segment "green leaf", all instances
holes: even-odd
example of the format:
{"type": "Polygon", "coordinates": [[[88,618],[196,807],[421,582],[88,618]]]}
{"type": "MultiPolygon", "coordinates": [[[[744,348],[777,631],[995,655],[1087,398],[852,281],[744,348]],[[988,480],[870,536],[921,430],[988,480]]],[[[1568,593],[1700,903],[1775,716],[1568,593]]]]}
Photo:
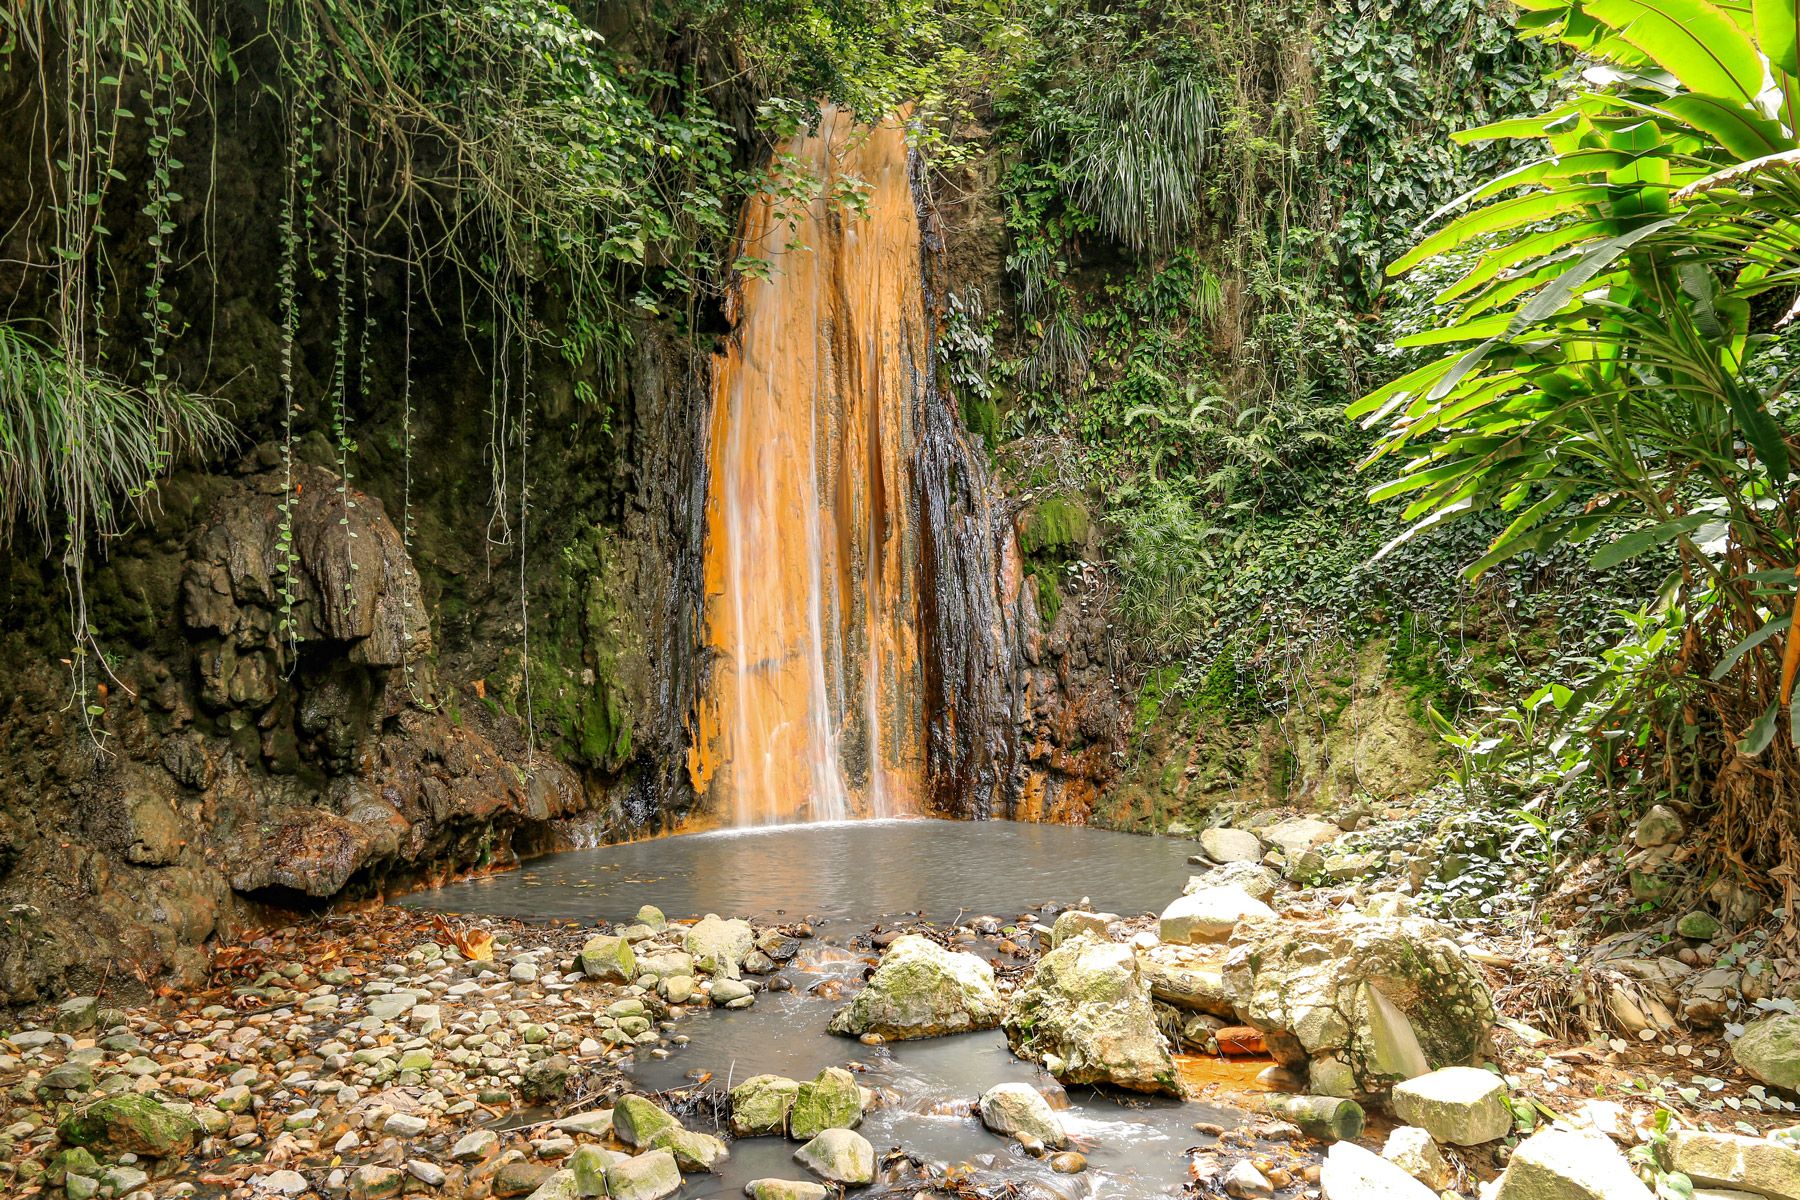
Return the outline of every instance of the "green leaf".
{"type": "Polygon", "coordinates": [[[1751,6],[1754,32],[1760,49],[1776,67],[1791,75],[1800,75],[1800,0],[1752,0],[1751,6]]]}
{"type": "Polygon", "coordinates": [[[1739,752],[1753,757],[1761,754],[1774,738],[1781,706],[1777,703],[1771,703],[1750,729],[1738,746],[1739,752]]]}
{"type": "Polygon", "coordinates": [[[1491,204],[1463,215],[1425,239],[1386,269],[1389,276],[1396,276],[1429,259],[1487,234],[1528,225],[1559,215],[1600,205],[1611,196],[1613,190],[1606,186],[1586,185],[1532,193],[1491,204]]]}
{"type": "Polygon", "coordinates": [[[1790,615],[1770,621],[1732,647],[1714,668],[1709,677],[1714,682],[1721,681],[1746,654],[1790,626],[1792,620],[1790,615]]]}
{"type": "Polygon", "coordinates": [[[1754,448],[1773,479],[1778,483],[1785,482],[1790,473],[1789,455],[1780,428],[1764,406],[1762,395],[1734,380],[1729,380],[1728,392],[1730,405],[1734,417],[1747,442],[1754,448]]]}
{"type": "Polygon", "coordinates": [[[1704,0],[1587,0],[1582,9],[1619,32],[1618,37],[1645,53],[1655,65],[1675,76],[1691,92],[1751,105],[1762,89],[1764,68],[1755,46],[1727,13],[1704,0]]]}
{"type": "Polygon", "coordinates": [[[1604,570],[1630,560],[1650,550],[1674,540],[1683,534],[1691,532],[1713,518],[1710,514],[1693,514],[1634,532],[1608,543],[1590,557],[1589,564],[1594,570],[1604,570]]]}

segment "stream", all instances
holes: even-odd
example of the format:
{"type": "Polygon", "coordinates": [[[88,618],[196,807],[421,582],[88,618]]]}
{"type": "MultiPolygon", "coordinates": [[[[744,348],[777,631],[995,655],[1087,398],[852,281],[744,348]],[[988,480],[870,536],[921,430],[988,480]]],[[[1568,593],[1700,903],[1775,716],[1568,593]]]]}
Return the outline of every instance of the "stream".
{"type": "MultiPolygon", "coordinates": [[[[898,1146],[929,1165],[966,1166],[977,1182],[1014,1185],[1022,1196],[1132,1198],[1177,1195],[1187,1177],[1186,1148],[1211,1141],[1193,1123],[1239,1124],[1236,1110],[1080,1087],[1065,1091],[1036,1065],[1013,1057],[998,1030],[870,1047],[825,1031],[838,1002],[810,994],[813,987],[834,980],[851,989],[863,976],[866,956],[846,948],[851,938],[877,925],[919,918],[947,924],[989,915],[1006,924],[1087,898],[1094,909],[1128,915],[1161,910],[1190,876],[1187,842],[1080,828],[1007,822],[956,822],[918,819],[826,823],[686,835],[546,856],[517,870],[415,894],[402,903],[435,910],[539,920],[628,921],[642,904],[655,904],[674,920],[712,914],[812,923],[817,934],[783,970],[793,990],[761,992],[750,1010],[694,1010],[679,1026],[690,1040],[665,1059],[643,1058],[628,1071],[648,1092],[687,1087],[709,1076],[716,1086],[767,1072],[805,1079],[827,1066],[851,1066],[879,1098],[859,1129],[881,1154],[898,1146]],[[1047,1094],[1089,1165],[1081,1174],[1062,1175],[982,1127],[967,1104],[996,1083],[1027,1081],[1047,1094]]],[[[720,1175],[689,1177],[683,1197],[739,1196],[751,1178],[803,1178],[788,1141],[767,1137],[737,1140],[720,1175]]]]}

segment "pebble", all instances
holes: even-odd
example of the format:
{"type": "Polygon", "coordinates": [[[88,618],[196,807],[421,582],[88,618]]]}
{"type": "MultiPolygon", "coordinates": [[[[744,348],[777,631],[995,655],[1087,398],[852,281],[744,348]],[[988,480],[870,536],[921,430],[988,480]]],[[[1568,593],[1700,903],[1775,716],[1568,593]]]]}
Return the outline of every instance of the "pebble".
{"type": "Polygon", "coordinates": [[[446,1173],[441,1167],[429,1161],[420,1159],[412,1159],[407,1162],[407,1171],[416,1179],[430,1187],[441,1187],[446,1179],[446,1173]]]}

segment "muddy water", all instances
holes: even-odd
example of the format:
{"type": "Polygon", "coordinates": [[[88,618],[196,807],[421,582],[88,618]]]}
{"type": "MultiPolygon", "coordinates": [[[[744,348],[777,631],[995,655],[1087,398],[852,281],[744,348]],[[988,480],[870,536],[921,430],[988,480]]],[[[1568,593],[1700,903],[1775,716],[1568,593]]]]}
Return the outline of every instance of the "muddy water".
{"type": "MultiPolygon", "coordinates": [[[[687,1087],[704,1078],[713,1089],[764,1072],[808,1079],[826,1066],[850,1066],[880,1098],[861,1128],[880,1154],[897,1147],[930,1164],[967,1169],[977,1181],[1013,1184],[1023,1196],[1076,1199],[1176,1196],[1187,1177],[1187,1149],[1213,1141],[1192,1128],[1197,1121],[1236,1126],[1243,1116],[1229,1109],[1078,1088],[1066,1092],[1033,1064],[1013,1058],[998,1031],[872,1047],[825,1032],[836,1003],[808,994],[811,987],[830,979],[854,988],[868,961],[845,947],[852,935],[914,912],[941,923],[990,914],[1008,922],[1043,905],[1068,905],[1087,896],[1095,908],[1130,914],[1158,910],[1182,890],[1191,843],[1068,827],[1014,823],[911,820],[851,822],[691,835],[549,856],[516,871],[414,895],[405,903],[437,909],[538,919],[629,920],[643,903],[656,904],[675,920],[710,913],[815,922],[818,934],[783,972],[795,985],[789,993],[763,992],[749,1011],[694,1011],[678,1027],[691,1040],[663,1061],[646,1058],[629,1069],[648,1091],[687,1087]],[[968,1105],[988,1087],[1011,1080],[1030,1082],[1052,1098],[1090,1169],[1061,1176],[979,1125],[968,1105]]],[[[683,1197],[736,1196],[751,1178],[806,1176],[790,1159],[795,1145],[779,1138],[737,1140],[721,1175],[689,1177],[683,1197]]]]}

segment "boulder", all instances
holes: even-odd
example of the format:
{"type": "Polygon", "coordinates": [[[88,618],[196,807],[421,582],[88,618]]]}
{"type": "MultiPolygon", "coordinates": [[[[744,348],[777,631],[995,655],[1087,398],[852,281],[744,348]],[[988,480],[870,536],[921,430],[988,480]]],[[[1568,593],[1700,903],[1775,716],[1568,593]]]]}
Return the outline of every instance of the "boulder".
{"type": "Polygon", "coordinates": [[[710,914],[685,931],[683,948],[693,959],[697,969],[710,975],[739,979],[741,963],[754,946],[754,934],[750,925],[744,920],[722,920],[715,915],[710,914]]]}
{"type": "Polygon", "coordinates": [[[1358,1092],[1373,1093],[1441,1066],[1472,1065],[1487,1048],[1494,1016],[1493,1000],[1476,966],[1443,927],[1419,918],[1371,918],[1352,915],[1315,923],[1260,923],[1242,928],[1224,963],[1223,980],[1242,1020],[1266,1033],[1271,1054],[1287,1065],[1296,1066],[1327,1056],[1346,1066],[1358,1092]]]}
{"type": "Polygon", "coordinates": [[[590,937],[577,956],[576,965],[586,977],[598,980],[625,983],[633,982],[640,974],[631,945],[624,937],[602,936],[590,937]]]}
{"type": "Polygon", "coordinates": [[[606,1195],[605,1171],[610,1165],[628,1156],[591,1144],[584,1144],[576,1148],[564,1162],[564,1167],[574,1175],[575,1195],[582,1197],[600,1197],[606,1195]]]}
{"type": "Polygon", "coordinates": [[[797,1097],[800,1085],[797,1081],[772,1074],[753,1076],[730,1091],[731,1106],[730,1127],[734,1136],[741,1137],[785,1133],[789,1114],[797,1097]]]}
{"type": "Polygon", "coordinates": [[[684,951],[672,947],[654,946],[650,947],[640,946],[636,948],[635,968],[638,976],[652,973],[662,979],[678,977],[691,977],[695,970],[693,957],[684,951]]]}
{"type": "Polygon", "coordinates": [[[892,942],[865,987],[832,1017],[829,1028],[832,1033],[853,1036],[874,1033],[888,1040],[916,1039],[993,1028],[999,1024],[1002,1006],[991,965],[973,954],[949,951],[927,938],[909,933],[892,942]]]}
{"type": "Polygon", "coordinates": [[[825,1200],[831,1194],[825,1186],[807,1181],[796,1181],[765,1178],[753,1180],[745,1185],[745,1194],[753,1200],[825,1200]]]}
{"type": "Polygon", "coordinates": [[[1391,1100],[1396,1115],[1409,1124],[1423,1128],[1438,1142],[1471,1147],[1503,1137],[1512,1131],[1513,1117],[1507,1102],[1507,1086],[1498,1074],[1472,1067],[1446,1067],[1394,1085],[1391,1100]]]}
{"type": "Polygon", "coordinates": [[[1601,1134],[1552,1127],[1535,1134],[1517,1147],[1491,1195],[1491,1200],[1652,1200],[1651,1194],[1614,1143],[1601,1134]]]}
{"type": "Polygon", "coordinates": [[[148,1158],[162,1158],[182,1155],[191,1150],[201,1128],[192,1118],[148,1096],[128,1092],[104,1097],[71,1112],[60,1121],[58,1131],[64,1141],[72,1146],[104,1148],[119,1153],[129,1153],[148,1158]]]}
{"type": "Polygon", "coordinates": [[[620,1158],[606,1168],[605,1175],[608,1196],[613,1200],[660,1200],[679,1191],[682,1183],[680,1171],[674,1155],[664,1150],[655,1150],[634,1157],[620,1158]]]}
{"type": "Polygon", "coordinates": [[[1106,939],[1108,925],[1119,919],[1118,914],[1089,912],[1077,909],[1071,909],[1059,915],[1053,924],[1050,939],[1052,948],[1083,934],[1087,934],[1101,940],[1106,939]]]}
{"type": "Polygon", "coordinates": [[[1231,937],[1241,919],[1274,919],[1277,915],[1268,905],[1252,897],[1241,888],[1229,885],[1204,888],[1178,898],[1165,909],[1159,921],[1159,937],[1163,942],[1181,944],[1225,941],[1231,937]]]}
{"type": "Polygon", "coordinates": [[[1682,819],[1671,809],[1662,805],[1653,805],[1638,822],[1633,831],[1633,841],[1640,848],[1647,849],[1676,843],[1682,838],[1685,828],[1682,819]]]}
{"type": "Polygon", "coordinates": [[[650,1139],[651,1148],[669,1152],[674,1156],[679,1170],[686,1172],[716,1172],[720,1165],[729,1155],[727,1148],[722,1140],[711,1135],[676,1126],[659,1132],[650,1139]]]}
{"type": "Polygon", "coordinates": [[[668,922],[664,913],[657,906],[647,904],[640,907],[634,919],[634,923],[645,926],[654,932],[660,932],[667,927],[668,922]]]}
{"type": "Polygon", "coordinates": [[[982,1095],[978,1103],[978,1112],[981,1120],[988,1129],[1004,1136],[1026,1135],[1053,1149],[1063,1149],[1068,1143],[1067,1136],[1049,1103],[1037,1089],[1023,1082],[1010,1082],[997,1085],[982,1095]]]}
{"type": "Polygon", "coordinates": [[[1320,1185],[1324,1200],[1437,1200],[1437,1195],[1392,1162],[1352,1142],[1340,1141],[1332,1145],[1321,1168],[1320,1185]]]}
{"type": "Polygon", "coordinates": [[[806,1140],[828,1129],[852,1129],[861,1122],[863,1111],[862,1090],[848,1070],[833,1067],[823,1070],[811,1081],[799,1084],[789,1116],[789,1132],[795,1139],[806,1140]]]}
{"type": "Polygon", "coordinates": [[[1786,1200],[1800,1200],[1800,1151],[1776,1141],[1734,1134],[1695,1130],[1675,1132],[1668,1145],[1668,1167],[1687,1175],[1695,1185],[1728,1188],[1786,1200]]]}
{"type": "Polygon", "coordinates": [[[1776,1014],[1754,1022],[1731,1044],[1731,1053],[1736,1063],[1748,1073],[1763,1083],[1791,1091],[1800,1091],[1800,1015],[1776,1014]]]}
{"type": "Polygon", "coordinates": [[[613,1133],[624,1144],[638,1149],[649,1146],[657,1134],[679,1126],[677,1119],[646,1098],[634,1095],[626,1095],[619,1098],[613,1109],[612,1125],[613,1133]]]}
{"type": "Polygon", "coordinates": [[[1278,876],[1266,867],[1257,863],[1237,862],[1217,866],[1202,874],[1191,876],[1184,888],[1183,895],[1191,895],[1204,889],[1222,886],[1236,886],[1253,898],[1266,903],[1271,900],[1276,891],[1278,876]]]}
{"type": "Polygon", "coordinates": [[[1011,1048],[1020,1056],[1040,1061],[1063,1083],[1105,1083],[1132,1090],[1180,1094],[1174,1064],[1156,1021],[1148,982],[1129,946],[1082,938],[1066,943],[1041,958],[1029,980],[1013,992],[1001,1022],[1011,1048]]]}
{"type": "Polygon", "coordinates": [[[1307,851],[1341,836],[1342,830],[1334,824],[1313,818],[1300,817],[1285,820],[1264,830],[1262,834],[1263,840],[1281,850],[1288,859],[1296,859],[1307,851]]]}
{"type": "Polygon", "coordinates": [[[822,1131],[794,1153],[794,1159],[813,1173],[828,1181],[854,1186],[865,1185],[873,1181],[875,1164],[873,1147],[865,1138],[849,1129],[833,1128],[822,1131]]]}
{"type": "Polygon", "coordinates": [[[1136,956],[1141,971],[1148,981],[1153,998],[1176,1007],[1232,1020],[1236,1020],[1236,1009],[1225,986],[1221,963],[1202,957],[1206,952],[1165,944],[1139,951],[1136,956]]]}
{"type": "Polygon", "coordinates": [[[1432,1190],[1440,1193],[1451,1186],[1455,1175],[1427,1130],[1412,1126],[1402,1126],[1391,1131],[1381,1152],[1383,1157],[1432,1190]]]}
{"type": "Polygon", "coordinates": [[[1221,864],[1236,862],[1259,862],[1264,852],[1262,841],[1254,834],[1246,830],[1223,828],[1213,828],[1202,831],[1199,837],[1199,843],[1205,856],[1213,862],[1221,864]]]}

